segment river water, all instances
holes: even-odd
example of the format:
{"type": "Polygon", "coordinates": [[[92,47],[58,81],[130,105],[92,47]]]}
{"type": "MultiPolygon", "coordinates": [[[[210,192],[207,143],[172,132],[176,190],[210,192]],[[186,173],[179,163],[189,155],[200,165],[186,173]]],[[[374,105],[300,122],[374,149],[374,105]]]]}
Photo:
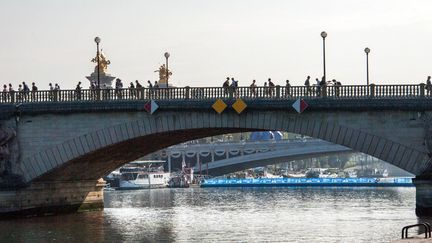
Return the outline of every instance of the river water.
{"type": "Polygon", "coordinates": [[[400,238],[400,231],[403,226],[418,222],[415,213],[415,188],[191,188],[187,189],[162,189],[131,191],[105,191],[105,207],[104,211],[14,220],[0,221],[0,242],[267,242],[386,242],[400,238]]]}

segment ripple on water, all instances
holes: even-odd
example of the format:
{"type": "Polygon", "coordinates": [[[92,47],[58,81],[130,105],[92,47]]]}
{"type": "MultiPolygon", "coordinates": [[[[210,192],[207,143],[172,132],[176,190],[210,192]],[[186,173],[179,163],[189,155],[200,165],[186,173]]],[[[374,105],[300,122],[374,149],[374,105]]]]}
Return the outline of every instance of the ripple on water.
{"type": "Polygon", "coordinates": [[[267,241],[279,242],[386,242],[398,238],[402,226],[417,222],[414,211],[415,203],[415,188],[205,188],[191,188],[189,189],[165,189],[130,191],[111,191],[105,193],[105,211],[19,220],[0,221],[0,239],[4,242],[31,242],[35,241],[80,242],[84,239],[94,242],[120,242],[124,241],[157,242],[259,242],[267,241]]]}

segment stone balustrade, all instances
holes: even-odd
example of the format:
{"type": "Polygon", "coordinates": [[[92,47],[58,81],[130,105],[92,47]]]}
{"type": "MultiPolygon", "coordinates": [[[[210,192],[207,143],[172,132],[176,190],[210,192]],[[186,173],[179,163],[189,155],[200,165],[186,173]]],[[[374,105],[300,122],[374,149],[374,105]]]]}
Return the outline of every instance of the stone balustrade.
{"type": "Polygon", "coordinates": [[[382,98],[398,98],[402,99],[430,97],[430,91],[426,89],[425,84],[393,85],[376,85],[372,84],[368,86],[364,85],[322,86],[293,86],[287,87],[283,86],[267,87],[229,87],[225,88],[221,87],[185,87],[155,88],[123,89],[102,89],[60,90],[28,91],[0,92],[0,103],[52,102],[88,101],[109,100],[196,100],[241,98],[244,99],[289,99],[304,98],[359,99],[382,98]]]}

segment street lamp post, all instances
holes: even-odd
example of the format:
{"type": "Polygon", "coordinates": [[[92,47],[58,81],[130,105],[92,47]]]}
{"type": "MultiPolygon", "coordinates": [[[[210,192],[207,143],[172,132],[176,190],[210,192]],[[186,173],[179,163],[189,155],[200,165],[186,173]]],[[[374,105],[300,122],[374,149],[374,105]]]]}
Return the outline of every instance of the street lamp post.
{"type": "Polygon", "coordinates": [[[165,52],[164,55],[166,59],[166,78],[167,88],[169,87],[168,83],[169,75],[168,63],[168,59],[170,56],[171,55],[167,52],[165,52]]]}
{"type": "Polygon", "coordinates": [[[325,50],[325,38],[327,37],[327,33],[324,31],[321,32],[321,36],[323,39],[323,73],[324,81],[326,81],[326,65],[325,50]]]}
{"type": "Polygon", "coordinates": [[[99,52],[99,44],[101,40],[100,37],[95,37],[94,41],[96,42],[97,46],[97,88],[100,89],[100,60],[99,55],[100,57],[99,52]]]}
{"type": "Polygon", "coordinates": [[[369,86],[369,66],[368,59],[368,55],[370,51],[370,50],[367,46],[364,50],[366,54],[366,64],[367,80],[367,86],[369,86]]]}

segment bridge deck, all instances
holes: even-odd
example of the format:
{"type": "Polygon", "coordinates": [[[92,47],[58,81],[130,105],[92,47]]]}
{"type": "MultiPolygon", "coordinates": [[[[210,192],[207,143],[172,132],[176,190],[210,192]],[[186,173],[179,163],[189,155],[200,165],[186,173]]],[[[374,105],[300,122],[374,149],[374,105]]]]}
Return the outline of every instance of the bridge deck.
{"type": "MultiPolygon", "coordinates": [[[[92,101],[87,101],[40,102],[34,103],[0,103],[0,119],[5,119],[17,114],[27,114],[31,115],[49,113],[66,113],[89,112],[130,111],[144,111],[144,105],[150,100],[108,100],[92,101]]],[[[408,99],[387,98],[349,99],[334,99],[330,98],[314,99],[304,98],[308,105],[307,111],[373,111],[390,110],[419,111],[432,110],[432,99],[417,97],[408,99]]],[[[189,110],[193,111],[202,110],[210,110],[215,100],[188,100],[156,100],[160,110],[168,111],[189,110]]],[[[243,99],[247,105],[247,110],[261,110],[265,111],[272,110],[280,110],[288,112],[297,113],[292,106],[294,99],[243,99]]],[[[224,101],[229,107],[236,101],[233,99],[225,99],[224,101]]],[[[235,112],[230,109],[223,112],[235,112]]]]}

